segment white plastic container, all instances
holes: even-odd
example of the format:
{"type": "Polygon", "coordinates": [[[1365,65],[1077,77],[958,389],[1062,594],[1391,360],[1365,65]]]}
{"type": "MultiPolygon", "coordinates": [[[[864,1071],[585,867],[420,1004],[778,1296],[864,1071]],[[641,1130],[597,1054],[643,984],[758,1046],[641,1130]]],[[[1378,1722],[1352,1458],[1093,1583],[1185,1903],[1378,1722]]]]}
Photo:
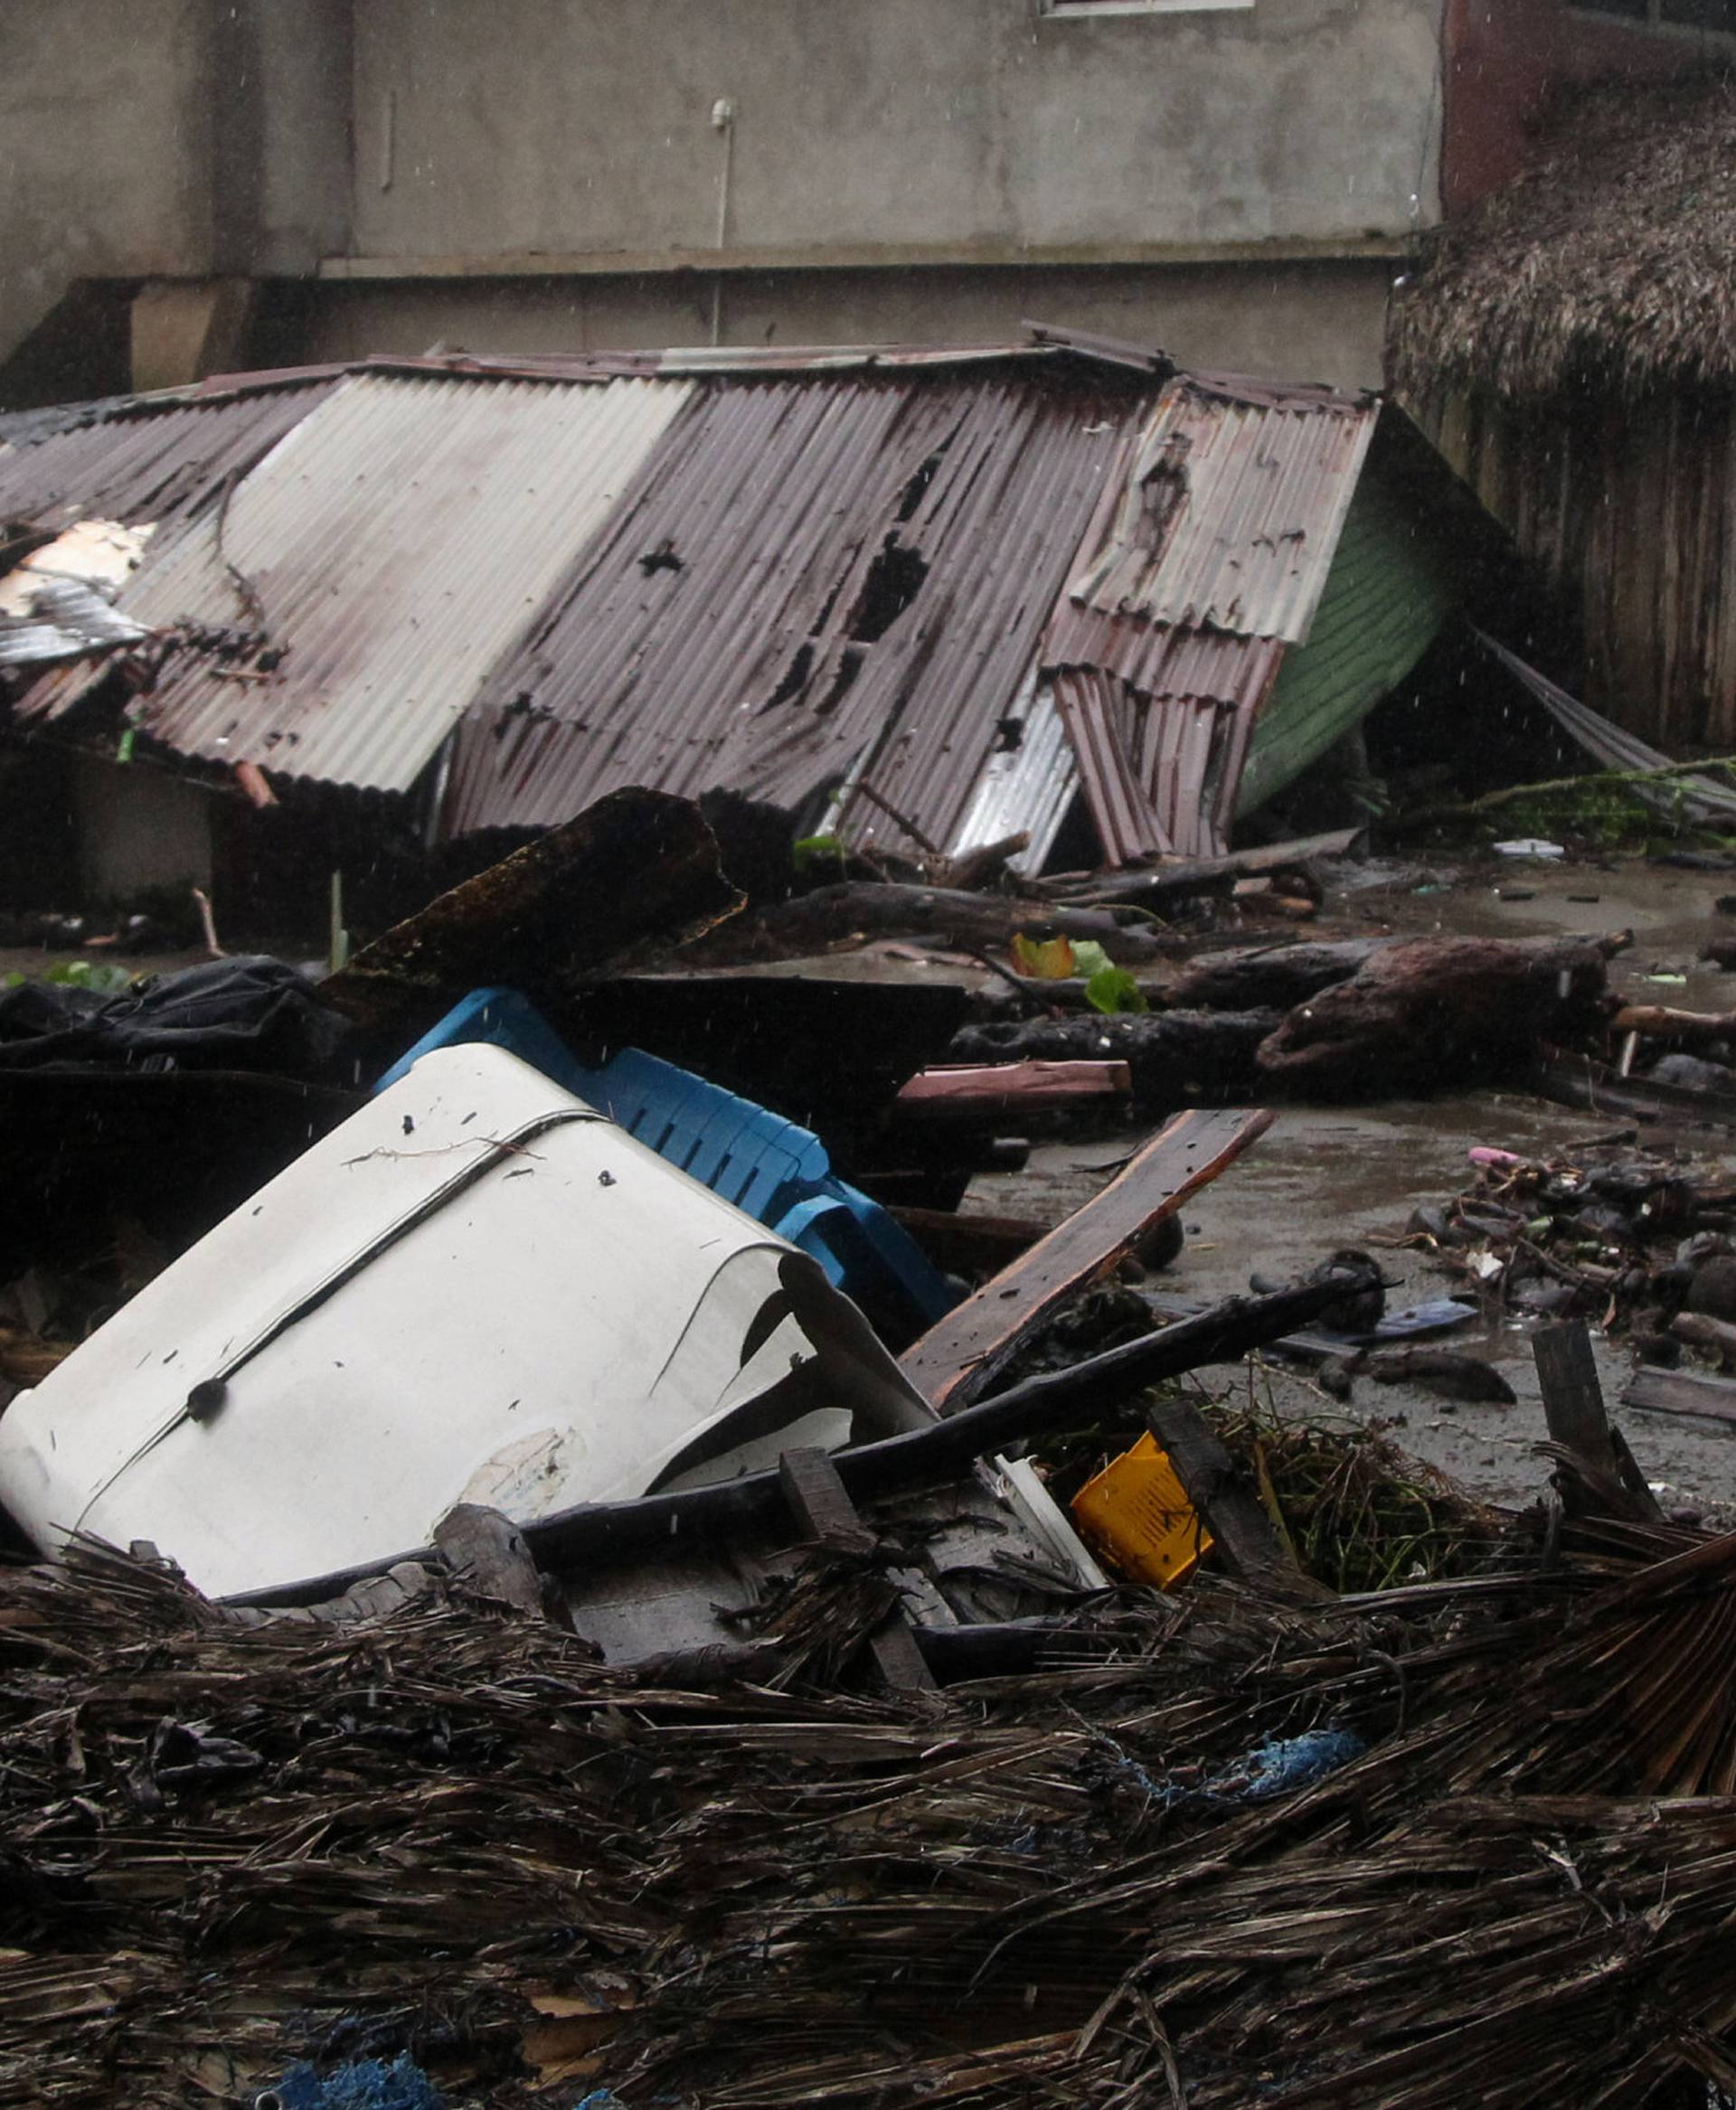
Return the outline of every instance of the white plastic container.
{"type": "Polygon", "coordinates": [[[570,1506],[731,1476],[800,1443],[836,1446],[925,1425],[932,1417],[860,1316],[811,1261],[510,1054],[482,1044],[440,1050],[304,1155],[167,1269],[0,1419],[0,1500],[44,1551],[78,1529],[120,1546],[149,1539],[210,1596],[246,1595],[421,1549],[454,1503],[480,1502],[523,1522],[570,1506]]]}

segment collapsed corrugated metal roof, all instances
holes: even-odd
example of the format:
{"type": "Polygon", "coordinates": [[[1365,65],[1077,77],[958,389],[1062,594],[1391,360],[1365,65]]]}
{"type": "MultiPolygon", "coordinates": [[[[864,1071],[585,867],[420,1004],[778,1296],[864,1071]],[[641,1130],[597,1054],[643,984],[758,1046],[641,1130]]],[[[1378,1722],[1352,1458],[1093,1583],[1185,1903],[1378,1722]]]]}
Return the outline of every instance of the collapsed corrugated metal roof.
{"type": "MultiPolygon", "coordinates": [[[[1217,847],[1227,829],[1255,715],[1318,603],[1378,412],[1373,399],[1174,372],[1160,355],[1053,341],[1023,350],[617,354],[517,362],[468,358],[363,362],[350,371],[212,384],[221,397],[146,403],[0,454],[0,514],[22,486],[131,518],[118,486],[170,520],[118,607],[156,634],[154,683],[130,711],[149,736],[184,756],[402,793],[456,733],[443,819],[448,833],[550,825],[627,783],[690,792],[723,785],[797,807],[829,796],[844,832],[958,849],[1024,827],[1040,861],[1080,784],[1110,860],[1217,847]]],[[[58,674],[24,700],[25,715],[65,717],[96,678],[58,674]]]]}

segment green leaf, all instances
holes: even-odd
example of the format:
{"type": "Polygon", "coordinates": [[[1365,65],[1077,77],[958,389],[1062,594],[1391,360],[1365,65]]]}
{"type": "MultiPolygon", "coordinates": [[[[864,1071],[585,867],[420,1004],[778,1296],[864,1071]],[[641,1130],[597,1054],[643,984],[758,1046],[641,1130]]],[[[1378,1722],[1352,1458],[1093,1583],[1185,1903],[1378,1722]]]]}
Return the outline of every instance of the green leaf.
{"type": "Polygon", "coordinates": [[[1087,982],[1086,994],[1088,1003],[1098,1012],[1109,1015],[1146,1013],[1150,1007],[1135,976],[1126,969],[1107,966],[1090,976],[1087,982]]]}
{"type": "Polygon", "coordinates": [[[1113,968],[1113,963],[1100,942],[1086,940],[1073,942],[1073,974],[1087,980],[1113,968]]]}

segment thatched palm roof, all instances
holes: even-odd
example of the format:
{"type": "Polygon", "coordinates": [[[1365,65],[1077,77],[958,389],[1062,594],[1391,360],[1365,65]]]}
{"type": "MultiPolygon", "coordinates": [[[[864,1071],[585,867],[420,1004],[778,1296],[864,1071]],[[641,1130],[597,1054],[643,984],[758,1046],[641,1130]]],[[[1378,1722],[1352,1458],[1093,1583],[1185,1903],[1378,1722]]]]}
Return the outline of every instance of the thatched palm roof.
{"type": "Polygon", "coordinates": [[[1394,297],[1389,334],[1389,378],[1411,398],[1466,386],[1527,398],[1589,385],[1637,393],[1657,387],[1736,385],[1736,83],[1722,76],[1655,86],[1607,87],[1578,95],[1558,108],[1543,155],[1533,169],[1432,238],[1420,267],[1394,297]]]}

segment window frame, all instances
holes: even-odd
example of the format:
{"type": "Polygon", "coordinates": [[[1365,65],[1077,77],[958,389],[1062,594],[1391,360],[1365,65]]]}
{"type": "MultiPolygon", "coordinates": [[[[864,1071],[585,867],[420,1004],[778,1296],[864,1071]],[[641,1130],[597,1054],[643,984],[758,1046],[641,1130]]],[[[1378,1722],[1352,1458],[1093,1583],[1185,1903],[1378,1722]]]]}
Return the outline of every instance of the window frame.
{"type": "Polygon", "coordinates": [[[1036,11],[1042,18],[1061,22],[1083,22],[1124,16],[1197,14],[1212,12],[1250,12],[1258,0],[1036,0],[1036,11]]]}

